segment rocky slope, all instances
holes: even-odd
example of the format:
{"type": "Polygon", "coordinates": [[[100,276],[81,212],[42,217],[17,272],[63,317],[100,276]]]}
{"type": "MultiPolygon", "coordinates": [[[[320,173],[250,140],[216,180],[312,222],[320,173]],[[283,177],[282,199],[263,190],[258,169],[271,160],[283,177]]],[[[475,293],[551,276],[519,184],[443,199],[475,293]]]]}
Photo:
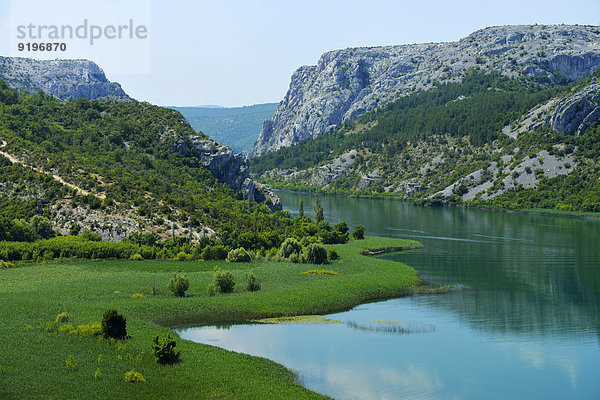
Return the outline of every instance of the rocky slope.
{"type": "Polygon", "coordinates": [[[82,97],[92,100],[113,101],[131,101],[132,99],[124,92],[119,83],[108,81],[102,69],[92,61],[86,60],[39,60],[16,57],[0,57],[0,79],[4,80],[12,87],[18,90],[34,94],[41,90],[45,93],[53,96],[62,101],[73,100],[82,97]]]}
{"type": "Polygon", "coordinates": [[[504,76],[519,77],[535,77],[541,82],[553,83],[564,80],[573,80],[588,75],[600,66],[600,28],[596,26],[553,26],[533,25],[492,27],[475,32],[457,42],[418,44],[395,46],[345,49],[328,52],[321,57],[317,65],[300,67],[292,76],[289,90],[277,109],[273,119],[264,121],[262,130],[250,156],[256,156],[334,130],[337,125],[347,120],[352,120],[368,111],[381,106],[400,96],[432,88],[435,82],[459,81],[466,71],[472,68],[500,71],[504,76]]]}

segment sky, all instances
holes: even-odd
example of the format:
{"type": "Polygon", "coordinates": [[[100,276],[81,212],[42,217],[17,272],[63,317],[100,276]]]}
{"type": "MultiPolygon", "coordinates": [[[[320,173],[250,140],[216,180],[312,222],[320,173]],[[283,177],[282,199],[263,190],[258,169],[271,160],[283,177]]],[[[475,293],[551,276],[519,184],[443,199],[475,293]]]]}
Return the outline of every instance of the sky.
{"type": "Polygon", "coordinates": [[[119,82],[127,93],[134,98],[159,105],[193,106],[210,104],[230,107],[281,101],[288,89],[291,75],[300,65],[315,65],[321,54],[330,50],[350,47],[450,41],[458,40],[479,29],[490,26],[516,24],[581,24],[600,25],[600,0],[544,1],[510,0],[497,1],[473,0],[361,0],[222,0],[218,1],[184,0],[105,0],[98,2],[67,0],[0,0],[0,55],[23,56],[38,58],[88,58],[100,65],[110,80],[119,82]],[[132,21],[147,28],[146,38],[116,40],[100,39],[93,45],[84,40],[68,42],[68,52],[23,53],[17,51],[18,40],[16,27],[22,24],[79,26],[85,18],[103,28],[132,21]]]}

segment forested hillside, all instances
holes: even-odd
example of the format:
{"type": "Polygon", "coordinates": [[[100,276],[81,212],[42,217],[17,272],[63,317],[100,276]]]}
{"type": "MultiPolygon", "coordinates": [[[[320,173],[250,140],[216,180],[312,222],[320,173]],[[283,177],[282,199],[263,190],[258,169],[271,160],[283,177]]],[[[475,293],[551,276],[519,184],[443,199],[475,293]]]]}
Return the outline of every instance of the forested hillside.
{"type": "MultiPolygon", "coordinates": [[[[557,134],[551,126],[558,101],[591,86],[600,73],[571,84],[557,73],[555,84],[545,78],[516,79],[472,69],[461,82],[435,84],[435,89],[402,97],[377,111],[367,113],[352,122],[347,122],[332,134],[324,135],[252,159],[251,171],[262,180],[275,187],[294,189],[321,189],[326,192],[342,194],[396,196],[427,203],[454,202],[511,208],[546,208],[566,210],[600,211],[600,199],[596,189],[599,172],[596,165],[599,156],[597,144],[599,132],[597,122],[586,125],[582,136],[557,134]]],[[[575,104],[574,109],[584,108],[583,104],[575,104]]]]}
{"type": "Polygon", "coordinates": [[[215,171],[226,177],[237,177],[240,171],[226,169],[240,166],[236,157],[227,152],[217,143],[197,135],[179,112],[135,101],[123,103],[90,101],[84,98],[64,103],[42,93],[35,95],[20,93],[0,81],[0,241],[35,242],[35,249],[0,242],[0,259],[11,259],[80,256],[93,257],[112,256],[125,257],[143,250],[144,257],[171,257],[181,251],[191,257],[193,245],[198,257],[206,249],[206,257],[224,258],[231,249],[242,247],[248,250],[266,251],[280,246],[286,237],[316,241],[335,242],[343,239],[345,232],[335,230],[326,223],[305,218],[292,219],[290,212],[269,210],[270,198],[261,204],[250,199],[258,191],[247,177],[238,188],[220,181],[205,162],[216,162],[215,171]],[[97,246],[92,243],[103,239],[125,240],[132,245],[123,247],[97,246]],[[69,238],[53,238],[58,235],[69,235],[88,242],[84,251],[69,238]],[[134,246],[151,246],[144,250],[134,246]]]}
{"type": "Polygon", "coordinates": [[[251,149],[259,134],[264,120],[272,118],[278,103],[267,103],[249,106],[225,108],[193,107],[171,107],[182,113],[196,131],[201,131],[208,135],[209,137],[229,146],[235,151],[247,154],[251,149]]]}

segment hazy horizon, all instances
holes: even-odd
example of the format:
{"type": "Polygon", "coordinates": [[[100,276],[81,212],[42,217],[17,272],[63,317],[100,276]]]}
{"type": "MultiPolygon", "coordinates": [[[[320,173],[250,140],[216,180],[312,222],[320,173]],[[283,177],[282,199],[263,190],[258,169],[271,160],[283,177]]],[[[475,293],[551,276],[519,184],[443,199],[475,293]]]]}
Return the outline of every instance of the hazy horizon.
{"type": "MultiPolygon", "coordinates": [[[[584,0],[576,4],[553,0],[525,2],[510,0],[501,3],[464,0],[454,2],[405,0],[401,1],[375,0],[366,4],[357,0],[343,1],[325,1],[283,2],[272,0],[245,2],[232,0],[219,2],[174,0],[167,3],[156,0],[144,0],[149,6],[143,11],[151,16],[149,31],[150,43],[148,73],[118,73],[111,66],[116,57],[124,57],[125,53],[98,50],[97,56],[91,58],[105,71],[108,79],[118,82],[131,97],[162,106],[191,107],[218,105],[224,107],[233,107],[280,102],[287,92],[292,74],[301,65],[315,65],[323,52],[350,47],[377,46],[456,41],[480,29],[497,25],[563,24],[600,25],[600,1],[584,0]]],[[[129,11],[123,11],[122,1],[107,0],[101,4],[81,4],[78,9],[60,7],[61,1],[49,3],[38,0],[15,0],[13,4],[45,17],[36,23],[49,23],[60,9],[60,18],[76,22],[100,9],[104,15],[115,15],[125,18],[136,11],[127,3],[129,11]]],[[[11,35],[10,0],[0,0],[0,42],[0,55],[10,54],[10,41],[5,39],[11,35]]],[[[61,54],[51,54],[55,58],[61,54]]]]}

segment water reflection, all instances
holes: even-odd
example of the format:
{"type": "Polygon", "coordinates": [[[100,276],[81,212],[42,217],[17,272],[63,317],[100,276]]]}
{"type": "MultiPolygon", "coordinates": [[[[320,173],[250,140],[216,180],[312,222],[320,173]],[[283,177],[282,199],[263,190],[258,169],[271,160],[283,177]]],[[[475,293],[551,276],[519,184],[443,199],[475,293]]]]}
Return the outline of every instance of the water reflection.
{"type": "MultiPolygon", "coordinates": [[[[344,323],[324,325],[236,325],[182,329],[179,333],[184,338],[217,345],[231,350],[267,357],[298,371],[307,387],[339,399],[534,399],[581,399],[600,398],[600,385],[596,373],[600,360],[599,342],[600,320],[600,223],[596,221],[489,212],[459,208],[419,208],[403,202],[323,196],[321,201],[329,222],[346,221],[351,227],[357,223],[365,223],[367,234],[419,239],[425,249],[380,256],[404,262],[414,267],[423,278],[436,282],[466,285],[472,289],[439,296],[418,296],[362,305],[348,312],[327,316],[344,323]],[[393,321],[386,325],[381,320],[393,321]]],[[[313,201],[309,195],[280,192],[283,206],[294,211],[301,197],[306,205],[313,201]]]]}

